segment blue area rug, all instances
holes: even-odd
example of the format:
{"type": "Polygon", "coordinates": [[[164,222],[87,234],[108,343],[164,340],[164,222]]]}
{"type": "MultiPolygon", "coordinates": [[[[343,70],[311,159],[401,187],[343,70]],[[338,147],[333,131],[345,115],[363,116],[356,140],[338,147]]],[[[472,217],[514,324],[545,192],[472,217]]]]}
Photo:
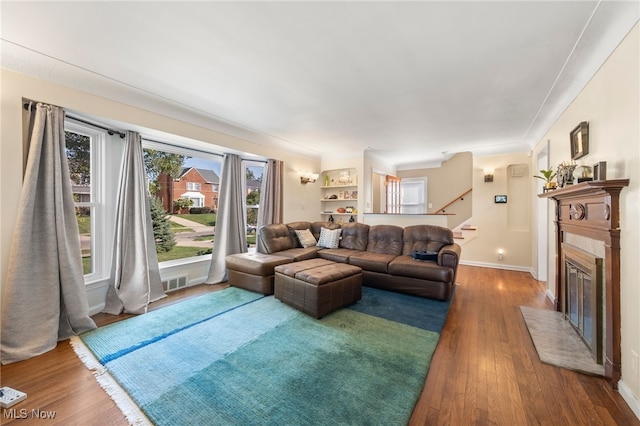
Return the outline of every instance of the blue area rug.
{"type": "Polygon", "coordinates": [[[158,425],[273,425],[350,425],[367,424],[402,425],[407,423],[421,391],[449,304],[364,287],[362,300],[348,309],[342,309],[318,321],[274,299],[232,287],[85,333],[72,342],[80,357],[96,371],[99,382],[118,404],[131,423],[152,423],[158,425]],[[120,388],[127,392],[117,395],[120,388]]]}

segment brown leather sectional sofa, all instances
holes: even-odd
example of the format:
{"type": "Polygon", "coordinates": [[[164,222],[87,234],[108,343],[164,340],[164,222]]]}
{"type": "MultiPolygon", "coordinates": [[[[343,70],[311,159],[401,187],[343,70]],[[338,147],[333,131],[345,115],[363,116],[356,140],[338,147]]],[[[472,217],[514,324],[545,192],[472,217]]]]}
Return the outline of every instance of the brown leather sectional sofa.
{"type": "Polygon", "coordinates": [[[363,271],[363,285],[393,291],[442,300],[448,300],[451,296],[456,277],[457,268],[461,252],[460,246],[454,242],[452,231],[446,228],[430,225],[415,225],[404,228],[392,225],[379,225],[371,226],[359,223],[347,223],[340,226],[329,222],[295,222],[287,224],[275,224],[262,226],[258,231],[257,252],[272,255],[286,257],[295,262],[319,257],[327,260],[359,266],[363,271]],[[302,247],[294,230],[309,229],[317,240],[320,236],[322,226],[329,229],[343,228],[338,248],[302,247]],[[416,251],[437,253],[436,260],[416,260],[411,255],[416,251]]]}

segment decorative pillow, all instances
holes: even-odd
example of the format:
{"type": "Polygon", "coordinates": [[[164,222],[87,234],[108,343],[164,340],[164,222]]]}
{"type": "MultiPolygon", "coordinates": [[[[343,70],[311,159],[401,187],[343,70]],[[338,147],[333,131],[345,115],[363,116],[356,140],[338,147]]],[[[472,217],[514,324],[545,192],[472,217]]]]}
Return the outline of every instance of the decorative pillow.
{"type": "Polygon", "coordinates": [[[304,230],[295,230],[295,232],[300,242],[300,243],[304,248],[316,246],[317,242],[314,236],[311,232],[311,231],[306,229],[304,230]]]}
{"type": "Polygon", "coordinates": [[[318,247],[329,248],[338,248],[342,229],[338,229],[330,230],[323,227],[321,230],[320,237],[317,244],[318,247]]]}

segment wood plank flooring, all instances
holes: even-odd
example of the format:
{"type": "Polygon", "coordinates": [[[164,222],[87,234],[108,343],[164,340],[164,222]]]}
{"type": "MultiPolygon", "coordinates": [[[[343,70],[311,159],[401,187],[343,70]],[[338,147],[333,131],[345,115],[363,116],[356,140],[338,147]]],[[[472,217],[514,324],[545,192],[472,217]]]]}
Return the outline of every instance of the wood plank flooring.
{"type": "MultiPolygon", "coordinates": [[[[573,372],[540,363],[519,310],[520,305],[552,309],[543,287],[527,273],[465,266],[459,267],[457,286],[449,315],[431,365],[424,389],[411,418],[410,425],[640,425],[639,421],[619,394],[611,389],[604,379],[573,372]]],[[[0,383],[26,392],[29,399],[13,407],[15,411],[2,410],[1,425],[127,425],[126,419],[75,355],[67,341],[59,343],[56,349],[46,354],[23,362],[2,366],[0,383]],[[33,409],[42,413],[55,412],[55,418],[46,420],[34,418],[33,409]]],[[[153,304],[153,309],[226,287],[220,286],[198,286],[173,293],[167,298],[153,304]]],[[[100,326],[129,317],[100,314],[93,317],[100,326]]]]}

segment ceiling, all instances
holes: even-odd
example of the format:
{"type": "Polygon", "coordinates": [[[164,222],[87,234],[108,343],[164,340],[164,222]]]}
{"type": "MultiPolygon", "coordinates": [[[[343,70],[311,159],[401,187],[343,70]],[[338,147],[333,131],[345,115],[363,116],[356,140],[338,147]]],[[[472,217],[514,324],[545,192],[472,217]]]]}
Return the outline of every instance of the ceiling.
{"type": "Polygon", "coordinates": [[[529,151],[537,143],[638,20],[639,2],[586,1],[436,2],[429,1],[347,2],[1,2],[2,66],[32,76],[175,117],[259,143],[267,144],[313,158],[365,151],[400,169],[434,164],[456,152],[471,151],[478,155],[529,151]]]}

